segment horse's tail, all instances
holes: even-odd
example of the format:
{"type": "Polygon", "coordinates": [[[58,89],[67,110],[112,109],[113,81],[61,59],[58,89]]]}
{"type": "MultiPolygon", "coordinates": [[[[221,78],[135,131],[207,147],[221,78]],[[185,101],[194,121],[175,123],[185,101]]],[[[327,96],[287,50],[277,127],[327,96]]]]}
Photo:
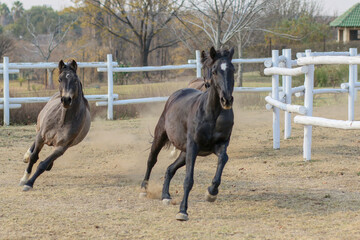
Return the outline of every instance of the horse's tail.
{"type": "MultiPolygon", "coordinates": [[[[169,149],[171,145],[171,143],[169,139],[167,138],[163,148],[169,149]]],[[[154,134],[153,136],[149,128],[148,129],[149,135],[150,135],[152,140],[148,142],[152,145],[154,141],[154,134]]],[[[150,147],[146,149],[147,150],[151,149],[150,148],[150,147]]]]}

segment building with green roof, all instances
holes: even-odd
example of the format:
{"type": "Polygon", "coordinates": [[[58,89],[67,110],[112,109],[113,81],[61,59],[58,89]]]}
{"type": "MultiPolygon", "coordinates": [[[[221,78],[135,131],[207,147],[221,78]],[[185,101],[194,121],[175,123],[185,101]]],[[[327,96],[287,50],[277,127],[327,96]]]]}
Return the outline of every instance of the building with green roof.
{"type": "Polygon", "coordinates": [[[350,41],[359,40],[360,40],[360,3],[357,3],[345,12],[345,13],[338,17],[330,23],[330,26],[335,27],[338,29],[338,36],[337,41],[346,43],[350,41]]]}

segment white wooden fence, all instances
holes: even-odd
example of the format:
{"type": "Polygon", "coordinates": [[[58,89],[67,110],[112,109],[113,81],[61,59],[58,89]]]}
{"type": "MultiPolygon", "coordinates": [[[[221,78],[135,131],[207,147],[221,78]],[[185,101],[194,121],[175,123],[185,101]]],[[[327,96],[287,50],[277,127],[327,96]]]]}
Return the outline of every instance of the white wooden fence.
{"type": "MultiPolygon", "coordinates": [[[[117,67],[117,63],[112,61],[112,55],[108,53],[106,62],[78,62],[78,68],[96,68],[100,72],[107,72],[108,92],[106,95],[86,95],[85,97],[90,101],[96,101],[96,106],[107,106],[107,119],[112,120],[113,118],[113,106],[117,105],[143,103],[166,101],[168,97],[155,97],[134,99],[118,100],[118,94],[114,94],[113,89],[113,73],[118,72],[133,72],[156,71],[187,69],[196,69],[196,77],[201,77],[201,70],[200,51],[196,51],[195,55],[197,59],[188,61],[188,64],[180,65],[155,66],[139,67],[117,67]]],[[[3,113],[4,125],[10,125],[10,109],[20,108],[22,103],[47,102],[51,97],[38,97],[16,98],[9,98],[9,74],[18,73],[22,69],[40,69],[57,68],[58,63],[52,62],[24,63],[10,63],[8,57],[4,57],[4,61],[0,66],[0,74],[3,74],[4,83],[3,98],[0,98],[0,109],[3,109],[3,113]]],[[[271,58],[256,58],[252,59],[233,59],[233,63],[258,63],[271,64],[271,58]]],[[[250,88],[242,87],[235,87],[233,91],[242,92],[271,92],[271,87],[250,88]]],[[[280,56],[279,61],[285,61],[285,57],[280,56]]]]}
{"type": "MultiPolygon", "coordinates": [[[[347,52],[338,52],[312,53],[311,50],[306,50],[305,53],[298,53],[296,64],[289,58],[285,59],[287,63],[286,68],[281,68],[277,67],[278,61],[278,50],[272,51],[272,67],[267,68],[263,71],[267,75],[272,75],[272,96],[264,98],[268,103],[267,109],[273,109],[273,149],[280,149],[280,132],[279,109],[284,110],[287,115],[285,117],[285,138],[290,137],[291,127],[291,123],[286,124],[287,120],[291,112],[302,114],[294,117],[294,123],[304,124],[304,132],[303,155],[305,160],[311,160],[312,126],[319,126],[344,129],[360,129],[360,121],[354,121],[354,107],[356,96],[356,89],[360,84],[357,80],[357,64],[360,64],[360,58],[357,54],[357,48],[352,48],[347,52]],[[312,116],[313,108],[313,95],[323,93],[348,93],[348,120],[338,120],[315,117],[312,116]],[[342,83],[340,89],[314,89],[314,66],[320,64],[345,64],[349,65],[349,79],[348,83],[342,83]],[[291,88],[291,76],[301,75],[305,74],[304,86],[296,88],[291,88]],[[298,95],[304,95],[304,106],[291,105],[291,96],[294,92],[298,95]],[[283,75],[283,88],[285,89],[282,101],[279,98],[279,92],[278,88],[279,82],[279,75],[283,75]],[[291,68],[291,64],[301,66],[296,68],[291,68]]],[[[291,52],[289,49],[285,51],[285,56],[291,56],[291,52]]]]}
{"type": "MultiPolygon", "coordinates": [[[[0,109],[3,109],[3,113],[4,125],[10,125],[10,109],[19,108],[21,107],[21,103],[47,102],[51,97],[33,97],[11,98],[9,96],[9,74],[14,73],[19,73],[19,70],[24,69],[50,69],[58,67],[58,63],[50,62],[28,63],[9,63],[9,58],[4,56],[3,62],[0,66],[0,74],[3,74],[4,87],[3,90],[3,98],[0,98],[0,109]]],[[[117,66],[117,62],[78,62],[78,68],[91,68],[111,66],[117,66]]],[[[108,95],[86,95],[85,97],[90,101],[99,101],[108,99],[108,95]]],[[[118,98],[118,94],[115,94],[111,97],[118,98]]]]}
{"type": "MultiPolygon", "coordinates": [[[[357,54],[357,49],[353,48],[346,52],[322,52],[318,53],[307,50],[303,53],[297,53],[297,60],[291,60],[291,49],[284,49],[279,57],[279,51],[273,49],[272,58],[233,59],[233,63],[263,63],[267,68],[263,71],[267,75],[272,75],[272,87],[249,88],[245,87],[235,87],[233,91],[240,92],[271,92],[271,96],[267,96],[265,99],[267,103],[266,108],[273,111],[273,149],[280,149],[280,110],[285,111],[285,116],[284,139],[291,137],[291,113],[297,113],[305,116],[296,116],[293,121],[304,125],[304,142],[303,147],[304,151],[303,155],[305,160],[311,160],[312,125],[345,129],[360,129],[360,121],[354,121],[354,105],[357,87],[360,87],[360,82],[357,82],[357,64],[360,64],[360,58],[357,54]],[[338,120],[314,117],[312,116],[313,104],[313,95],[322,93],[348,93],[348,120],[338,120]],[[345,64],[349,65],[349,79],[348,83],[343,83],[339,89],[314,89],[314,65],[319,64],[345,64]],[[292,76],[300,75],[305,74],[304,86],[292,87],[292,76]],[[304,106],[290,104],[293,93],[297,96],[304,96],[304,106]],[[279,87],[279,76],[282,75],[282,87],[279,87]]],[[[86,98],[91,101],[97,101],[95,106],[107,106],[107,119],[113,119],[113,106],[117,105],[143,103],[166,101],[168,97],[154,97],[133,99],[117,100],[118,95],[113,93],[113,73],[118,72],[133,72],[156,71],[187,69],[196,69],[196,77],[201,77],[201,72],[200,51],[195,51],[196,60],[188,60],[188,64],[180,65],[136,67],[117,67],[117,63],[112,61],[112,55],[108,53],[106,62],[98,62],[78,63],[78,68],[96,68],[100,72],[107,72],[108,86],[108,94],[104,95],[86,95],[86,98]]],[[[18,73],[20,69],[49,68],[56,68],[58,63],[9,63],[8,57],[4,57],[4,62],[0,66],[0,74],[3,74],[4,83],[3,98],[0,98],[0,109],[4,109],[4,125],[10,125],[10,109],[22,107],[20,103],[47,102],[51,97],[9,98],[9,74],[18,73]]]]}

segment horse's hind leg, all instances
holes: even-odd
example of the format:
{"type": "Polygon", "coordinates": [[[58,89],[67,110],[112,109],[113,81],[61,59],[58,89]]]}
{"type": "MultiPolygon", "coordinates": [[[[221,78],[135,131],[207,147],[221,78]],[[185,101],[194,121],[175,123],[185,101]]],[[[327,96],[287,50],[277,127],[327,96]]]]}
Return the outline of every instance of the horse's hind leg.
{"type": "Polygon", "coordinates": [[[141,185],[142,191],[140,194],[140,197],[146,196],[146,192],[148,181],[149,180],[152,169],[153,168],[157,161],[157,157],[159,153],[162,148],[166,143],[168,139],[166,132],[164,128],[164,119],[161,117],[155,129],[154,139],[152,144],[147,163],[147,169],[145,174],[144,179],[141,185]]]}
{"type": "Polygon", "coordinates": [[[53,162],[55,160],[62,155],[66,151],[67,147],[61,147],[63,146],[59,147],[56,147],[52,154],[49,156],[43,161],[41,161],[37,168],[36,172],[34,174],[26,183],[23,189],[25,191],[27,191],[33,188],[33,185],[35,181],[43,172],[49,168],[49,167],[53,162]]]}
{"type": "Polygon", "coordinates": [[[223,170],[224,167],[228,160],[228,156],[226,152],[227,146],[229,144],[224,144],[217,147],[216,152],[215,152],[218,157],[218,163],[216,173],[212,181],[212,185],[208,188],[208,192],[206,194],[206,200],[210,202],[214,202],[216,200],[218,192],[218,188],[221,182],[221,178],[223,170]]]}
{"type": "Polygon", "coordinates": [[[28,166],[25,171],[23,176],[20,181],[19,185],[22,186],[27,182],[30,176],[32,169],[33,166],[37,161],[39,159],[39,155],[38,155],[44,145],[44,142],[40,134],[41,133],[38,133],[34,142],[32,145],[25,154],[24,157],[24,163],[27,158],[28,166]]]}
{"type": "Polygon", "coordinates": [[[165,178],[162,191],[162,199],[164,204],[169,204],[170,202],[171,197],[169,192],[169,188],[170,182],[173,177],[178,169],[184,166],[186,162],[186,152],[181,152],[177,159],[176,159],[174,163],[173,163],[168,167],[166,171],[165,178]]]}

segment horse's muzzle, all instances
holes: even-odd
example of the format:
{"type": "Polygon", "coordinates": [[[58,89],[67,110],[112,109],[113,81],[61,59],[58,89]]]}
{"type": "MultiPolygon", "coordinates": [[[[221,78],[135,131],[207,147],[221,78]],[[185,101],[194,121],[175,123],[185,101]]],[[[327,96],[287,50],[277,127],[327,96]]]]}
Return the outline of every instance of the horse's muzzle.
{"type": "Polygon", "coordinates": [[[72,98],[70,97],[61,97],[61,103],[63,104],[64,108],[66,108],[70,107],[72,102],[72,98]]]}
{"type": "Polygon", "coordinates": [[[227,110],[232,108],[233,102],[233,96],[229,96],[231,97],[222,97],[221,96],[220,101],[222,108],[227,110]]]}

